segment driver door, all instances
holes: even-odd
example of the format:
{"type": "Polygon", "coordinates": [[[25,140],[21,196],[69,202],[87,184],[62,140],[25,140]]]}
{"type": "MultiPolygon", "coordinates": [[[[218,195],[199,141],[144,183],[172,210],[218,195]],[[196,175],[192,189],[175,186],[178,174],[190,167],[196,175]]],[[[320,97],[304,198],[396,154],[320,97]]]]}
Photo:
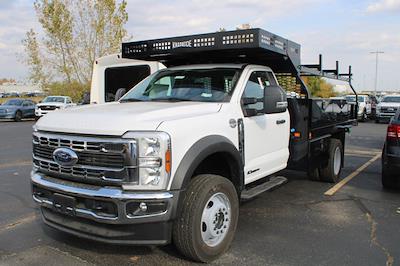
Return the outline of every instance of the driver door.
{"type": "Polygon", "coordinates": [[[287,104],[286,99],[286,94],[278,85],[272,72],[268,71],[253,71],[249,76],[242,97],[242,107],[244,114],[243,122],[244,130],[244,145],[245,165],[244,169],[245,179],[245,183],[247,184],[286,168],[289,152],[290,117],[286,107],[275,108],[287,104]],[[257,103],[248,104],[244,107],[243,102],[243,98],[258,98],[257,103]],[[255,109],[260,113],[251,116],[246,115],[246,108],[255,109]],[[263,100],[267,97],[268,101],[263,100]],[[274,97],[278,94],[278,98],[274,97]]]}

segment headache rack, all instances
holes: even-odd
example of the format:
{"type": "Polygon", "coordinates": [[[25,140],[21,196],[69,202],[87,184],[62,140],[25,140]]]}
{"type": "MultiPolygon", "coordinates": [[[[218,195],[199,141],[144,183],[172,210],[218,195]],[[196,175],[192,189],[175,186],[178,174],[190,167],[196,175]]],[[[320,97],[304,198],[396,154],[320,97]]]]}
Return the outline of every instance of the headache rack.
{"type": "Polygon", "coordinates": [[[336,61],[336,69],[322,69],[322,56],[320,55],[318,64],[306,65],[301,65],[300,56],[301,48],[300,44],[294,42],[262,29],[256,28],[254,29],[216,32],[212,33],[166,38],[142,41],[122,43],[122,57],[125,58],[152,61],[158,61],[169,67],[179,65],[197,64],[218,63],[245,63],[265,65],[270,67],[278,76],[286,78],[279,83],[291,84],[284,89],[291,91],[295,91],[307,98],[311,97],[305,85],[301,80],[301,76],[316,76],[348,82],[355,95],[356,93],[351,83],[352,74],[350,65],[347,73],[339,73],[339,62],[336,61]]]}

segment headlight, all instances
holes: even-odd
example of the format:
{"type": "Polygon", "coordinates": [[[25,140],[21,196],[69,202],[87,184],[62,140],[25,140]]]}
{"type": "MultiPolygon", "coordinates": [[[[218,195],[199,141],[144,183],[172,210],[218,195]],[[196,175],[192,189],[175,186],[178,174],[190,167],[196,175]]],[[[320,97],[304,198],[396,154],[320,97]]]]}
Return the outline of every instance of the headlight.
{"type": "Polygon", "coordinates": [[[169,135],[164,132],[128,132],[122,136],[125,139],[134,139],[136,143],[137,167],[138,179],[136,182],[123,185],[123,188],[129,190],[140,190],[138,189],[149,190],[166,189],[171,173],[171,144],[169,135]]]}
{"type": "Polygon", "coordinates": [[[14,111],[11,109],[5,109],[5,112],[8,113],[12,113],[14,111]]]}

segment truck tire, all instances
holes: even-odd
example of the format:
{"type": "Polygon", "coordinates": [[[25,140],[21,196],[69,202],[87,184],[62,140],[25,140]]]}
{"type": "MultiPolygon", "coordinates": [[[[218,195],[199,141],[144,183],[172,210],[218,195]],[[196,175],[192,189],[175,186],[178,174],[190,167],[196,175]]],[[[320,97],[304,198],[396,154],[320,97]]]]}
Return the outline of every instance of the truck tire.
{"type": "Polygon", "coordinates": [[[320,175],[320,180],[325,182],[336,183],[340,180],[340,175],[343,161],[342,163],[343,146],[340,140],[336,139],[331,139],[330,142],[328,152],[329,153],[327,165],[325,167],[321,167],[319,171],[320,175]]]}
{"type": "Polygon", "coordinates": [[[185,256],[195,261],[204,262],[210,262],[216,259],[228,249],[234,237],[238,220],[239,210],[239,202],[238,195],[234,186],[228,179],[217,175],[198,175],[192,180],[184,194],[180,213],[174,224],[173,231],[173,241],[178,250],[185,256]]]}

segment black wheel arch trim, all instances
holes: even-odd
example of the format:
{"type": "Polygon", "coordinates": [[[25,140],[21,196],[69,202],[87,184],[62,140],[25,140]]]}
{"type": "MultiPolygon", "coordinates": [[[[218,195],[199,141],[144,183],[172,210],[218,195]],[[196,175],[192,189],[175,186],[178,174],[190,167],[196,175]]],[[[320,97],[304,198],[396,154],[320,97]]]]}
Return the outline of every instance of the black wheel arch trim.
{"type": "Polygon", "coordinates": [[[212,135],[203,138],[194,143],[186,153],[180,163],[176,171],[172,181],[171,190],[185,190],[187,187],[196,169],[204,159],[213,154],[221,152],[228,154],[233,161],[234,164],[229,166],[235,175],[231,178],[239,194],[244,189],[244,179],[243,164],[241,154],[232,142],[224,136],[216,135],[212,135]]]}

